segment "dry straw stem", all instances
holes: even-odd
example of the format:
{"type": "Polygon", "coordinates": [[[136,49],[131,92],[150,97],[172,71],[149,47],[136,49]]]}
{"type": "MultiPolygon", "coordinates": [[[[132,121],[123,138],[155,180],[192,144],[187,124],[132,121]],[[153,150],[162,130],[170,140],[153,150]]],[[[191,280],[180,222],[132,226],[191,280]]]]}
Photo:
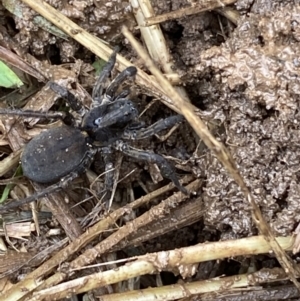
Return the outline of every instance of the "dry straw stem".
{"type": "Polygon", "coordinates": [[[205,0],[200,0],[194,5],[189,6],[191,7],[187,7],[174,11],[157,16],[148,18],[147,19],[143,25],[145,26],[149,26],[161,23],[165,21],[171,20],[179,18],[186,16],[195,14],[222,7],[232,4],[236,2],[236,0],[213,0],[209,1],[205,0]]]}
{"type": "Polygon", "coordinates": [[[133,246],[133,247],[140,246],[143,242],[148,241],[161,236],[174,230],[183,228],[193,224],[200,220],[203,215],[204,211],[203,204],[201,196],[200,197],[189,199],[189,201],[181,204],[172,210],[170,211],[169,215],[159,219],[153,220],[153,222],[146,227],[143,227],[131,235],[125,240],[116,245],[111,251],[116,251],[133,246]]]}
{"type": "Polygon", "coordinates": [[[223,7],[225,8],[219,8],[214,10],[218,12],[218,13],[222,15],[228,19],[234,24],[237,25],[238,21],[240,17],[240,16],[239,12],[231,7],[223,7]]]}
{"type": "Polygon", "coordinates": [[[16,270],[16,266],[18,268],[22,266],[27,262],[33,257],[33,254],[29,253],[21,252],[11,251],[6,254],[0,255],[1,260],[0,261],[0,273],[2,274],[9,270],[16,270]]]}
{"type": "MultiPolygon", "coordinates": [[[[9,237],[13,237],[17,238],[26,237],[30,236],[32,232],[36,230],[35,227],[35,226],[31,221],[21,222],[12,223],[6,224],[7,223],[4,224],[5,228],[5,232],[1,224],[1,217],[0,219],[0,236],[4,236],[6,235],[9,237]]],[[[0,273],[1,275],[1,271],[0,273]]]]}
{"type": "MultiPolygon", "coordinates": [[[[130,262],[116,269],[93,274],[85,277],[81,277],[43,290],[33,294],[31,301],[60,299],[64,298],[72,293],[77,294],[86,292],[98,288],[98,287],[120,282],[132,278],[147,274],[152,274],[157,273],[163,270],[166,271],[180,270],[180,268],[186,265],[212,260],[222,259],[223,258],[244,255],[252,255],[271,252],[269,245],[262,236],[255,236],[253,237],[227,241],[199,244],[194,246],[168,251],[164,251],[127,259],[136,261],[130,262]]],[[[204,288],[202,283],[202,292],[208,291],[221,289],[220,283],[228,289],[229,283],[222,280],[216,282],[211,280],[203,282],[208,286],[204,288]]],[[[277,238],[278,242],[284,249],[291,250],[293,238],[289,237],[277,238]]],[[[243,286],[249,285],[250,276],[247,283],[246,274],[240,283],[240,275],[226,279],[236,279],[229,285],[239,284],[243,286]]]]}
{"type": "MultiPolygon", "coordinates": [[[[107,295],[101,295],[101,301],[153,301],[162,300],[166,301],[171,300],[177,300],[181,298],[188,298],[183,300],[222,300],[280,300],[278,294],[279,289],[278,287],[271,293],[267,290],[262,288],[258,288],[259,285],[275,281],[283,281],[287,279],[286,275],[282,269],[278,268],[273,269],[263,269],[257,272],[247,274],[243,274],[227,277],[220,277],[202,281],[197,281],[190,283],[183,283],[140,290],[137,290],[107,295]],[[257,299],[253,296],[253,293],[257,293],[257,299]],[[197,299],[194,296],[199,295],[197,299]],[[253,288],[251,291],[251,285],[253,288]],[[247,297],[247,291],[249,294],[247,297]]],[[[282,297],[291,296],[292,287],[289,287],[288,291],[282,294],[282,297]]],[[[299,292],[293,292],[294,297],[299,296],[299,292]]]]}
{"type": "MultiPolygon", "coordinates": [[[[67,246],[35,270],[26,276],[23,280],[16,284],[2,295],[0,295],[0,301],[16,301],[20,300],[42,284],[44,288],[56,284],[65,279],[66,275],[62,273],[58,273],[48,279],[43,283],[36,280],[51,272],[56,267],[60,265],[72,255],[77,252],[102,233],[108,229],[114,226],[117,220],[132,210],[150,202],[150,201],[171,190],[174,189],[174,185],[170,183],[170,184],[150,193],[123,207],[113,212],[104,219],[100,221],[92,227],[90,228],[78,238],[73,241],[67,246]]],[[[182,185],[191,181],[193,177],[191,176],[186,176],[180,181],[182,185]]],[[[92,259],[90,260],[86,258],[87,262],[82,265],[83,266],[92,263],[92,259]]],[[[196,187],[192,184],[191,188],[195,189],[196,187]]],[[[77,265],[77,269],[81,267],[80,265],[77,265]]]]}
{"type": "MultiPolygon", "coordinates": [[[[169,49],[167,45],[163,34],[159,25],[152,25],[154,26],[140,27],[141,35],[150,56],[155,62],[163,71],[165,75],[174,75],[174,71],[172,67],[174,67],[172,58],[169,49]]],[[[145,24],[146,18],[153,17],[155,14],[152,6],[149,0],[130,0],[134,15],[139,26],[145,24]]],[[[176,89],[185,99],[189,99],[183,87],[176,87],[176,89]]]]}
{"type": "MultiPolygon", "coordinates": [[[[162,32],[159,25],[148,27],[141,27],[140,30],[143,40],[151,57],[162,69],[166,73],[170,74],[174,73],[172,69],[172,61],[162,32]]],[[[148,0],[130,0],[131,5],[138,25],[144,24],[146,18],[154,16],[154,12],[152,7],[148,0]]]]}
{"type": "Polygon", "coordinates": [[[240,187],[244,195],[246,200],[250,203],[252,211],[252,217],[257,227],[261,233],[269,243],[278,260],[284,269],[288,274],[290,279],[300,291],[300,285],[296,278],[297,265],[289,258],[281,248],[275,239],[268,224],[265,221],[260,210],[235,165],[235,163],[230,154],[223,144],[216,140],[199,117],[195,115],[193,107],[188,103],[184,101],[168,81],[153,63],[148,55],[143,48],[135,39],[125,26],[122,31],[124,35],[130,42],[152,74],[156,77],[162,88],[175,105],[193,128],[197,134],[210,149],[214,152],[216,156],[240,187]]]}

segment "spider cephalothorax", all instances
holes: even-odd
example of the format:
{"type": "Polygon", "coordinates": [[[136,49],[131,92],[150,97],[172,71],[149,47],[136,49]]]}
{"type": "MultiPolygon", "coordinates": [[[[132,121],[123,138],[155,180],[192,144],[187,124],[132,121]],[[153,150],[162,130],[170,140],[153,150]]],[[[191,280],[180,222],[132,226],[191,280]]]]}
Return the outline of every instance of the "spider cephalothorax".
{"type": "Polygon", "coordinates": [[[134,77],[137,71],[133,66],[127,68],[117,76],[103,94],[103,84],[110,74],[116,61],[116,51],[114,51],[108,62],[102,71],[94,87],[92,95],[93,103],[90,110],[85,110],[73,95],[68,90],[53,82],[49,84],[51,89],[67,100],[73,111],[80,112],[83,116],[81,125],[76,125],[73,116],[60,113],[44,113],[25,111],[1,110],[0,114],[5,114],[52,118],[60,118],[68,120],[69,125],[65,125],[45,131],[34,138],[25,146],[21,159],[22,166],[24,175],[32,181],[39,183],[50,184],[47,188],[27,198],[0,207],[0,212],[19,206],[39,198],[54,191],[65,188],[73,179],[84,172],[90,165],[97,151],[115,149],[135,159],[157,164],[163,176],[172,180],[177,188],[187,194],[186,189],[180,185],[174,170],[168,161],[160,155],[131,147],[128,142],[132,140],[144,139],[165,129],[170,128],[183,120],[183,116],[177,115],[162,119],[148,127],[138,121],[138,111],[132,101],[128,99],[129,91],[125,90],[116,95],[117,88],[129,77],[134,77]]]}

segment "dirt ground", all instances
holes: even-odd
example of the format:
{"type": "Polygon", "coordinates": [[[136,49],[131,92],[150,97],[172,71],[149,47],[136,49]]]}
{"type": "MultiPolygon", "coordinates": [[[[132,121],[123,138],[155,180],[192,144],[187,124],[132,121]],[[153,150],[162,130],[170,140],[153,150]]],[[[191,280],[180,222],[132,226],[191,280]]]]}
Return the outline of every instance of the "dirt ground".
{"type": "MultiPolygon", "coordinates": [[[[160,26],[172,59],[172,71],[180,76],[180,85],[215,137],[227,147],[272,232],[276,236],[291,237],[300,222],[300,117],[299,103],[300,97],[300,1],[243,0],[227,6],[162,22],[160,26]]],[[[97,250],[102,256],[92,261],[99,263],[191,246],[201,243],[237,240],[258,235],[258,230],[252,218],[250,206],[239,187],[216,157],[197,136],[187,122],[183,122],[164,140],[157,137],[132,143],[134,147],[151,151],[163,155],[175,166],[178,177],[191,187],[193,192],[187,199],[178,197],[177,190],[169,188],[156,194],[159,188],[164,189],[169,182],[161,177],[157,166],[125,157],[116,152],[114,158],[119,181],[116,189],[111,212],[121,212],[105,231],[71,254],[59,271],[76,266],[71,260],[88,250],[96,250],[96,245],[105,239],[106,245],[97,250]],[[111,233],[120,233],[113,237],[111,233]]],[[[16,261],[17,253],[7,253],[7,260],[0,271],[7,275],[4,292],[14,289],[14,285],[64,246],[66,236],[73,242],[90,227],[107,218],[107,214],[99,202],[104,185],[104,162],[102,154],[97,154],[88,174],[61,193],[53,193],[41,206],[39,236],[36,228],[28,233],[25,240],[11,236],[9,244],[4,237],[3,244],[12,252],[13,247],[26,253],[16,261]],[[42,256],[37,256],[55,244],[62,244],[42,256]],[[59,205],[50,205],[54,198],[59,205]]],[[[8,0],[0,3],[0,46],[11,50],[52,80],[57,81],[71,90],[88,106],[95,77],[94,64],[96,56],[77,42],[40,25],[36,18],[37,14],[22,3],[17,3],[21,16],[10,5],[8,0]]],[[[111,293],[121,293],[128,290],[200,281],[220,276],[227,277],[269,269],[269,276],[262,285],[246,285],[247,291],[232,289],[219,290],[224,296],[214,295],[212,290],[184,296],[166,297],[165,300],[298,300],[300,293],[285,279],[270,284],[280,265],[274,256],[263,254],[255,256],[251,253],[232,257],[230,253],[227,259],[206,261],[196,265],[186,265],[184,270],[158,268],[161,274],[142,276],[134,281],[106,285],[93,291],[94,296],[102,296],[111,293]]],[[[111,47],[120,46],[120,54],[148,73],[141,60],[121,32],[122,25],[126,25],[145,46],[129,2],[119,0],[109,1],[67,1],[47,0],[48,3],[90,33],[107,42],[111,47]]],[[[64,101],[45,89],[44,84],[20,72],[20,76],[26,87],[11,96],[9,89],[0,89],[1,107],[21,107],[26,104],[25,108],[44,111],[65,109],[64,101]]],[[[47,121],[16,117],[1,119],[1,152],[3,160],[17,153],[21,147],[42,130],[51,126],[47,121]]],[[[132,99],[143,114],[141,120],[150,125],[158,120],[176,114],[142,87],[130,83],[132,99]]],[[[194,1],[170,0],[166,1],[152,0],[151,3],[156,16],[198,5],[194,1]]],[[[42,188],[21,178],[10,192],[10,199],[23,198],[42,188]]],[[[89,275],[112,267],[90,269],[68,274],[68,280],[89,275]]],[[[18,157],[11,169],[1,173],[4,186],[15,175],[18,157]]],[[[5,221],[15,221],[12,213],[7,213],[5,221]]],[[[293,254],[292,258],[297,264],[299,257],[293,254]]],[[[25,216],[31,216],[29,211],[24,211],[25,216]]],[[[53,268],[48,274],[54,274],[53,268]]]]}

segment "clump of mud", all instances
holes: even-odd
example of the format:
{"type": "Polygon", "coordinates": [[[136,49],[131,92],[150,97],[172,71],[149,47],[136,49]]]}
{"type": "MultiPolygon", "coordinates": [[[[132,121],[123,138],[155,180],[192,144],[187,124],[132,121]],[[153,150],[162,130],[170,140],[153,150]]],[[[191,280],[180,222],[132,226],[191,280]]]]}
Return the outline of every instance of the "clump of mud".
{"type": "MultiPolygon", "coordinates": [[[[258,8],[256,4],[254,13],[241,17],[237,27],[223,44],[201,52],[200,63],[196,65],[194,70],[198,72],[199,76],[205,78],[205,86],[203,98],[210,97],[205,103],[207,110],[216,112],[216,116],[222,116],[222,125],[223,131],[219,133],[220,137],[230,150],[247,184],[250,188],[265,217],[276,235],[287,235],[291,233],[300,219],[300,194],[299,175],[300,161],[299,134],[300,125],[299,104],[300,89],[299,80],[299,54],[300,6],[290,5],[269,10],[267,6],[258,8]],[[208,96],[207,90],[216,92],[208,96]]],[[[250,210],[237,186],[210,152],[201,162],[206,168],[205,172],[207,180],[203,195],[207,208],[205,216],[205,223],[222,231],[223,238],[253,234],[250,210]]],[[[201,98],[201,85],[198,89],[201,98]]]]}
{"type": "MultiPolygon", "coordinates": [[[[122,37],[120,33],[121,25],[125,24],[131,29],[135,23],[132,14],[132,9],[128,1],[117,0],[109,1],[105,1],[101,0],[97,1],[88,0],[80,1],[65,1],[49,0],[45,1],[61,12],[81,27],[90,33],[108,42],[120,40],[122,37]]],[[[22,13],[22,18],[13,16],[17,33],[14,37],[25,52],[29,52],[36,56],[53,55],[59,53],[60,61],[67,62],[73,57],[77,58],[82,51],[82,47],[73,40],[66,37],[63,40],[60,38],[43,29],[42,22],[38,22],[34,18],[38,15],[20,2],[17,7],[22,13]]],[[[81,53],[81,58],[84,56],[81,53]]]]}

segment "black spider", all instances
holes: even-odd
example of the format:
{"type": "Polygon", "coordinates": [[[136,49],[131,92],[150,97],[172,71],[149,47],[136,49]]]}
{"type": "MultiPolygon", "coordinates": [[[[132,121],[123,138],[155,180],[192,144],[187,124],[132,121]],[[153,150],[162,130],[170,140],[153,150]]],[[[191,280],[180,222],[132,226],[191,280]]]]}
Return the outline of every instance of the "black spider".
{"type": "MultiPolygon", "coordinates": [[[[51,89],[67,100],[73,110],[83,115],[81,126],[76,125],[75,119],[71,114],[57,113],[45,113],[17,110],[1,110],[0,114],[18,115],[34,117],[61,118],[70,124],[44,131],[34,138],[25,146],[21,159],[23,174],[32,181],[39,183],[50,184],[47,188],[24,199],[0,207],[0,212],[14,208],[42,197],[54,191],[65,188],[71,181],[86,170],[90,165],[99,148],[107,154],[113,148],[135,159],[157,164],[163,176],[170,179],[180,191],[186,194],[187,190],[181,186],[173,168],[165,158],[158,154],[136,149],[128,145],[126,141],[144,139],[173,126],[183,120],[183,116],[177,115],[162,119],[150,126],[145,128],[143,124],[137,121],[138,112],[132,101],[127,98],[129,91],[124,89],[120,94],[115,95],[118,88],[127,78],[135,76],[137,69],[132,66],[127,68],[117,76],[103,93],[103,84],[109,76],[115,64],[116,58],[115,50],[101,73],[94,87],[92,95],[93,102],[90,110],[86,112],[75,96],[66,89],[53,82],[50,83],[51,89]]],[[[112,183],[108,179],[105,183],[112,183]]]]}

